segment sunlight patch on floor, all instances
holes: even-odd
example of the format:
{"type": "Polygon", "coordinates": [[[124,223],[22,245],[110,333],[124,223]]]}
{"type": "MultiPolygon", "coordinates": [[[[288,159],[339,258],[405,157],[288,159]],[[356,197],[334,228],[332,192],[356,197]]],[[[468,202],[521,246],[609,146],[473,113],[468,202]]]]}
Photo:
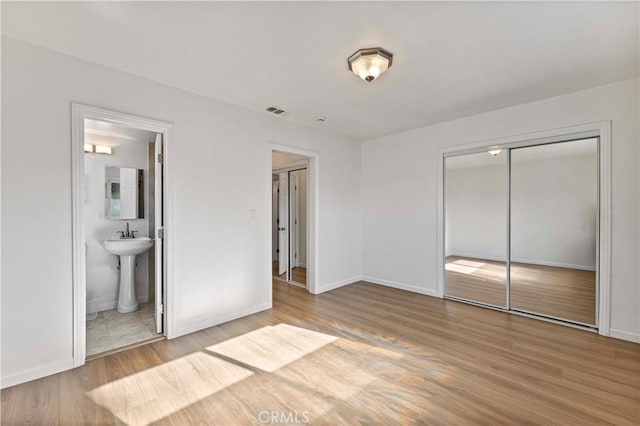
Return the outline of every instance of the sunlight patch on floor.
{"type": "Polygon", "coordinates": [[[482,262],[473,261],[468,259],[459,259],[453,262],[454,264],[465,266],[477,268],[481,268],[487,265],[486,263],[482,262]]]}
{"type": "Polygon", "coordinates": [[[465,265],[460,265],[455,262],[450,262],[445,265],[444,269],[448,270],[446,271],[456,272],[460,274],[470,275],[477,271],[479,268],[471,266],[465,265]]]}
{"type": "Polygon", "coordinates": [[[211,352],[267,372],[272,372],[303,357],[328,344],[335,341],[337,337],[286,324],[280,324],[273,326],[267,326],[211,346],[206,349],[211,352]]]}
{"type": "Polygon", "coordinates": [[[116,380],[89,391],[87,395],[97,404],[107,409],[127,424],[150,424],[165,417],[253,375],[252,371],[202,352],[196,352],[191,354],[116,380]]]}

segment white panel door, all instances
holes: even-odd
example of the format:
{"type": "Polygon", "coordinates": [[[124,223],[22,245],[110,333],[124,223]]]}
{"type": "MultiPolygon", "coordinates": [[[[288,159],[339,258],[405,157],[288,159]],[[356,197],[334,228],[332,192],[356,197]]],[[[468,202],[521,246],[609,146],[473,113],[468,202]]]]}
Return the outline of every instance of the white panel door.
{"type": "Polygon", "coordinates": [[[288,234],[289,218],[289,196],[288,192],[289,188],[288,181],[288,173],[284,172],[279,174],[279,196],[278,215],[279,219],[278,226],[278,231],[279,267],[278,274],[281,275],[287,273],[286,279],[288,280],[289,242],[288,234]]]}
{"type": "Polygon", "coordinates": [[[157,333],[163,333],[163,290],[164,272],[163,239],[164,228],[163,225],[163,162],[162,164],[163,150],[162,135],[157,133],[155,144],[155,184],[154,188],[155,204],[154,208],[155,212],[155,315],[156,329],[157,333]]]}
{"type": "Polygon", "coordinates": [[[272,184],[272,261],[278,261],[278,181],[273,181],[272,184]]]}

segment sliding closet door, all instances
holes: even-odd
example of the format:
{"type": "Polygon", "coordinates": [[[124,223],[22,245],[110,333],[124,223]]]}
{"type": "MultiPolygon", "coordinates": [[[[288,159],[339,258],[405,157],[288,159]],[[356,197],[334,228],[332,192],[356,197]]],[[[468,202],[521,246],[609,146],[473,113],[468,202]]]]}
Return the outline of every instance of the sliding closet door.
{"type": "Polygon", "coordinates": [[[487,151],[445,158],[445,287],[447,296],[500,307],[506,307],[507,295],[507,196],[508,192],[507,151],[487,151]]]}
{"type": "Polygon", "coordinates": [[[596,325],[596,290],[598,199],[598,138],[511,149],[511,233],[510,301],[512,309],[588,325],[596,325]]]}

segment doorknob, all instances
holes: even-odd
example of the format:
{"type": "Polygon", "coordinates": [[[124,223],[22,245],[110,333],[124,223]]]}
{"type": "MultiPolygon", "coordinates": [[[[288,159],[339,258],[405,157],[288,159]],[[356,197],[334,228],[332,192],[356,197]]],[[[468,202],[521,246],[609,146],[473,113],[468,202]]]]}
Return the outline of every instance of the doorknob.
{"type": "Polygon", "coordinates": [[[283,227],[282,227],[277,229],[280,231],[284,231],[287,229],[283,227]]]}

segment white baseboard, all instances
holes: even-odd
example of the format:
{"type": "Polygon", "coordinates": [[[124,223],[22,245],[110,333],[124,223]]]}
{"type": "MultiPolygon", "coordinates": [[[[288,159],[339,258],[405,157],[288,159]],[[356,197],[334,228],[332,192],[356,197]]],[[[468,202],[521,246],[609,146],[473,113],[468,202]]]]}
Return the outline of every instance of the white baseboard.
{"type": "Polygon", "coordinates": [[[347,279],[332,283],[323,286],[317,289],[316,293],[314,294],[320,294],[325,292],[357,282],[362,280],[362,276],[356,276],[347,279]]]}
{"type": "MultiPolygon", "coordinates": [[[[510,260],[515,263],[521,263],[545,266],[582,270],[593,271],[597,270],[594,266],[563,263],[541,260],[536,260],[513,257],[510,260]]],[[[506,262],[505,257],[486,255],[471,253],[460,252],[455,254],[449,254],[448,256],[462,257],[480,259],[502,262],[506,262]]]]}
{"type": "Polygon", "coordinates": [[[3,389],[51,375],[73,368],[73,359],[57,362],[42,366],[37,367],[20,372],[15,373],[4,376],[0,379],[0,389],[3,389]]]}
{"type": "MultiPolygon", "coordinates": [[[[100,312],[108,310],[112,310],[117,308],[118,301],[116,300],[114,301],[113,301],[102,303],[98,305],[98,312],[100,312]]],[[[140,297],[137,299],[138,303],[146,303],[150,300],[148,296],[143,296],[145,297],[140,297]]]]}
{"type": "Polygon", "coordinates": [[[243,310],[236,311],[222,315],[203,317],[193,319],[183,324],[177,324],[174,332],[172,335],[167,337],[171,339],[196,332],[208,328],[227,322],[247,316],[272,308],[272,304],[270,300],[269,302],[243,310]]]}
{"type": "Polygon", "coordinates": [[[640,343],[640,334],[636,333],[629,332],[612,328],[610,328],[609,332],[609,336],[612,337],[633,342],[638,343],[640,343]]]}
{"type": "Polygon", "coordinates": [[[421,287],[406,284],[377,278],[368,276],[363,276],[362,280],[373,284],[385,286],[408,291],[425,295],[433,297],[441,298],[441,297],[438,291],[433,289],[428,289],[421,287]]]}

